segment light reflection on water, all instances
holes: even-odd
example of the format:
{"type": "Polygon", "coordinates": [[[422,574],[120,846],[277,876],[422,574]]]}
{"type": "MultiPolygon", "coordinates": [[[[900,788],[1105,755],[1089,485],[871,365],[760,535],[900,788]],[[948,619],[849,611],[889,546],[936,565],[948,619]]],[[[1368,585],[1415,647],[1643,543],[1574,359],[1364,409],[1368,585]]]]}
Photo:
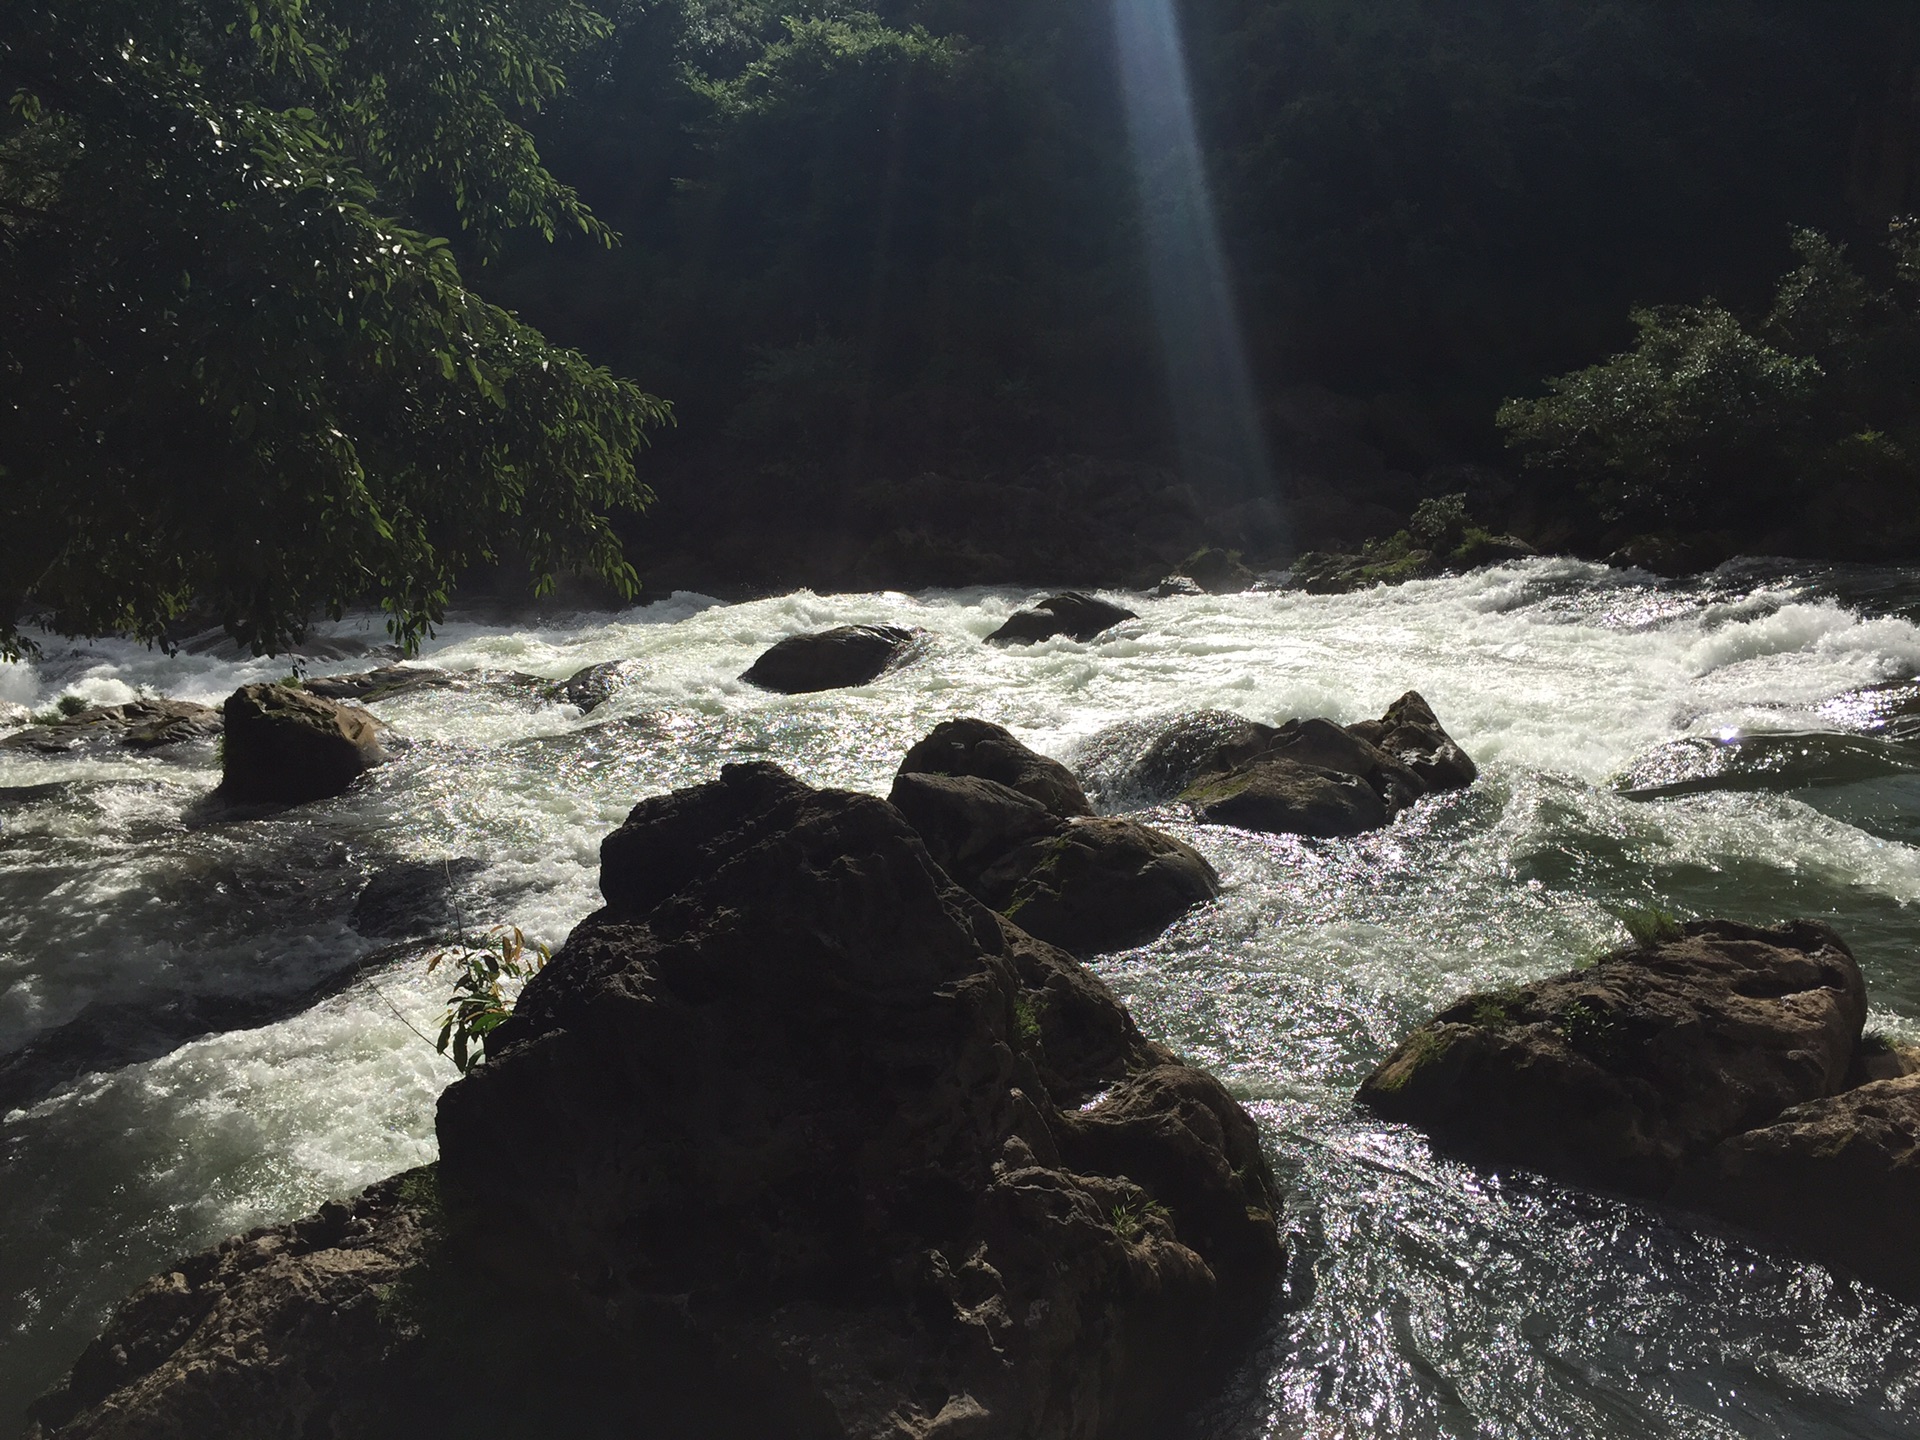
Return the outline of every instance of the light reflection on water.
{"type": "MultiPolygon", "coordinates": [[[[640,796],[709,777],[727,760],[770,757],[810,781],[884,792],[901,752],[940,719],[969,712],[1005,722],[1038,748],[1086,763],[1096,794],[1121,763],[1112,727],[1156,713],[1218,706],[1269,721],[1312,712],[1355,720],[1418,687],[1485,769],[1473,790],[1425,802],[1386,832],[1334,844],[1255,837],[1153,816],[1203,849],[1228,881],[1225,897],[1151,946],[1097,962],[1149,1031],[1220,1074],[1251,1104],[1293,1189],[1291,1300],[1233,1384],[1195,1424],[1209,1440],[1304,1436],[1893,1436],[1920,1433],[1920,1312],[1668,1215],[1519,1176],[1487,1177],[1433,1156],[1417,1136],[1355,1113],[1352,1088],[1409,1025],[1466,989],[1551,973],[1623,937],[1619,913],[1637,904],[1766,920],[1790,912],[1831,918],[1861,954],[1880,1027],[1920,1039],[1913,903],[1920,892],[1920,789],[1905,785],[1883,703],[1836,698],[1915,673],[1920,633],[1902,614],[1920,585],[1879,572],[1674,584],[1550,560],[1347,598],[1272,595],[1129,602],[1143,614],[1106,641],[999,652],[977,643],[1023,597],[1007,593],[783,598],[724,608],[697,600],[513,632],[452,626],[430,659],[559,677],[598,660],[638,656],[642,679],[587,718],[518,690],[418,693],[381,707],[412,746],[350,797],[247,825],[191,822],[214,777],[211,747],[131,760],[0,756],[0,1049],[49,1032],[96,1004],[138,1008],[209,993],[264,1003],[261,1019],[70,1083],[0,1123],[0,1416],[10,1416],[69,1362],[113,1301],[167,1258],[432,1156],[432,1101],[452,1073],[394,1013],[425,1027],[438,999],[409,951],[307,1009],[314,984],[374,950],[345,923],[361,879],[395,860],[471,855],[484,864],[458,891],[475,922],[511,919],[554,942],[594,904],[598,843],[640,796]],[[859,691],[782,700],[733,678],[773,638],[832,622],[924,625],[932,643],[916,667],[859,691]],[[1821,735],[1819,745],[1737,773],[1687,761],[1726,732],[1821,735]],[[1619,779],[1651,764],[1686,793],[1630,799],[1619,779]],[[1828,773],[1836,745],[1878,757],[1867,772],[1828,773]]],[[[36,704],[79,679],[98,691],[140,683],[203,700],[277,668],[103,646],[44,664],[36,704]]]]}

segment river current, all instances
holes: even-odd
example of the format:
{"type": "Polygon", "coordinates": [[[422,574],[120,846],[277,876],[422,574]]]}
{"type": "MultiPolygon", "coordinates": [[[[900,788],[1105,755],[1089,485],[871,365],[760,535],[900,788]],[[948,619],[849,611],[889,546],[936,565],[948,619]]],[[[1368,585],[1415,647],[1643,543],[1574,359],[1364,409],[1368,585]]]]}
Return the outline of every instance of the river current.
{"type": "MultiPolygon", "coordinates": [[[[419,948],[361,935],[349,921],[367,879],[407,862],[445,862],[468,929],[508,921],[555,945],[595,905],[598,843],[642,796],[710,778],[730,759],[773,759],[807,781],[884,794],[903,751],[943,717],[983,715],[1078,768],[1101,809],[1135,811],[1118,782],[1156,715],[1218,707],[1265,721],[1315,714],[1350,723],[1417,688],[1483,771],[1471,790],[1427,799],[1383,832],[1333,843],[1257,836],[1147,814],[1206,853],[1227,883],[1223,897],[1150,946],[1092,962],[1151,1034],[1220,1074],[1256,1116],[1291,1195],[1288,1289],[1256,1352],[1195,1421],[1190,1439],[1920,1436],[1920,1312],[1845,1278],[1659,1209],[1437,1158],[1418,1134],[1356,1111],[1352,1091],[1408,1027],[1463,991],[1549,975],[1626,938],[1621,916],[1650,905],[1688,916],[1828,918],[1860,956],[1879,1030],[1920,1042],[1920,682],[1920,573],[1747,563],[1683,584],[1575,561],[1543,560],[1339,598],[1283,593],[1125,601],[1141,616],[1096,641],[998,650],[980,640],[1031,595],[1003,590],[776,598],[732,605],[682,594],[644,608],[515,626],[450,622],[424,650],[425,664],[563,676],[599,660],[636,660],[631,683],[587,716],[521,686],[404,694],[374,707],[410,744],[347,796],[263,820],[219,820],[202,804],[219,777],[213,746],[50,757],[0,749],[0,1059],[60,1032],[90,1044],[0,1119],[0,1436],[72,1361],[121,1295],[172,1258],[434,1157],[433,1104],[455,1071],[425,1040],[445,996],[419,948]],[[922,626],[931,638],[917,661],[862,689],[791,698],[759,693],[735,677],[775,639],[854,621],[922,626]]],[[[150,691],[215,704],[240,683],[283,675],[287,664],[49,640],[38,662],[0,668],[0,698],[41,707],[66,692],[109,703],[150,691]]],[[[379,642],[379,621],[358,618],[322,633],[379,642]]]]}

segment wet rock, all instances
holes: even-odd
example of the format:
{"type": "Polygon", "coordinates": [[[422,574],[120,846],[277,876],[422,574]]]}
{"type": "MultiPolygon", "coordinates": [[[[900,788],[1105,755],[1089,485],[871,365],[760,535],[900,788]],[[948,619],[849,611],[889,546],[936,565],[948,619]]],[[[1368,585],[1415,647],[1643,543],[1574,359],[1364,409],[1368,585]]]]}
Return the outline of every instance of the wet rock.
{"type": "Polygon", "coordinates": [[[420,1207],[402,1198],[406,1176],[373,1187],[351,1205],[329,1204],[313,1219],[238,1235],[150,1280],[122,1303],[104,1334],[83,1353],[63,1386],[33,1404],[29,1436],[56,1435],[77,1440],[186,1440],[195,1436],[247,1436],[267,1440],[383,1434],[381,1398],[365,1379],[380,1373],[396,1328],[381,1315],[380,1295],[418,1266],[428,1223],[420,1207]]]}
{"type": "Polygon", "coordinates": [[[1342,727],[1322,718],[1293,719],[1280,726],[1264,725],[1227,712],[1198,712],[1169,721],[1125,773],[1119,788],[1154,799],[1178,794],[1203,821],[1265,832],[1327,837],[1349,836],[1379,827],[1426,794],[1464,787],[1478,775],[1474,764],[1445,732],[1424,699],[1411,691],[1395,702],[1381,719],[1342,727]]]}
{"type": "Polygon", "coordinates": [[[605,703],[640,672],[638,661],[616,660],[584,667],[548,690],[548,696],[556,702],[575,705],[585,715],[605,703]]]}
{"type": "Polygon", "coordinates": [[[464,927],[456,896],[459,882],[486,869],[483,861],[467,857],[427,861],[402,861],[387,866],[371,877],[357,898],[348,922],[362,937],[387,940],[418,939],[448,934],[464,927]]]}
{"type": "Polygon", "coordinates": [[[907,752],[898,773],[967,776],[993,781],[1035,799],[1058,817],[1089,816],[1094,812],[1073,772],[1057,760],[1039,754],[1017,741],[1006,728],[974,717],[943,722],[907,752]]]}
{"type": "Polygon", "coordinates": [[[890,801],[922,837],[932,858],[975,897],[1042,939],[1080,954],[1130,947],[1153,939],[1190,910],[1218,896],[1219,879],[1205,859],[1181,841],[1127,819],[1057,816],[1036,800],[988,779],[903,772],[896,778],[890,801]]]}
{"type": "Polygon", "coordinates": [[[297,687],[318,698],[335,701],[374,702],[420,691],[453,688],[461,683],[461,676],[456,673],[422,666],[389,665],[362,672],[304,679],[297,687]]]}
{"type": "Polygon", "coordinates": [[[692,1314],[726,1351],[782,1373],[847,1436],[940,1434],[960,1409],[992,1435],[1153,1434],[1261,1310],[1278,1271],[1270,1188],[1250,1123],[1211,1079],[1140,1040],[1115,1002],[1069,959],[1008,927],[953,885],[894,807],[864,796],[809,789],[769,765],[728,766],[719,782],[643,803],[602,849],[605,909],[582,925],[489,1044],[494,1058],[443,1096],[440,1113],[442,1183],[553,1274],[583,1277],[597,1305],[632,1314],[668,1304],[692,1314]]]}
{"type": "Polygon", "coordinates": [[[1207,593],[1199,584],[1190,577],[1180,574],[1172,574],[1163,578],[1154,588],[1152,592],[1154,598],[1197,597],[1207,593]]]}
{"type": "Polygon", "coordinates": [[[1324,838],[1348,837],[1382,827],[1392,816],[1380,793],[1357,775],[1264,755],[1222,776],[1198,782],[1182,793],[1201,821],[1270,834],[1293,834],[1324,838]]]}
{"type": "Polygon", "coordinates": [[[1135,613],[1116,605],[1079,592],[1065,592],[1043,599],[1033,608],[1016,612],[986,638],[989,643],[1010,644],[1028,644],[1063,635],[1078,641],[1089,641],[1121,622],[1137,618],[1135,613]]]}
{"type": "Polygon", "coordinates": [[[1394,702],[1380,720],[1359,722],[1346,728],[1348,733],[1379,747],[1409,769],[1428,791],[1441,791],[1469,786],[1478,776],[1477,766],[1444,730],[1428,703],[1416,692],[1409,692],[1394,702]]]}
{"type": "Polygon", "coordinates": [[[256,1231],[178,1264],[136,1293],[34,1418],[45,1440],[232,1435],[288,1440],[437,1434],[455,1413],[465,1434],[630,1435],[637,1414],[661,1440],[758,1433],[807,1440],[932,1440],[974,1434],[1045,1440],[1145,1440],[1162,1435],[1261,1323],[1284,1261],[1274,1215],[1280,1201],[1251,1120],[1213,1079],[1144,1039],[1103,984],[1067,956],[995,916],[955,886],[893,806],[867,796],[809,789],[770,765],[728,766],[718,782],[643,802],[603,846],[603,910],[587,918],[489,1041],[489,1060],[441,1097],[439,1177],[416,1171],[293,1224],[256,1231]],[[476,1408],[470,1376],[512,1370],[515,1382],[476,1408]]]}
{"type": "Polygon", "coordinates": [[[341,794],[363,772],[386,759],[380,738],[382,724],[367,711],[274,683],[244,686],[225,701],[224,777],[218,794],[226,801],[296,804],[341,794]]]}
{"type": "Polygon", "coordinates": [[[1251,588],[1257,581],[1255,573],[1242,562],[1239,552],[1212,548],[1197,551],[1184,562],[1180,572],[1209,594],[1218,595],[1241,593],[1251,588]]]}
{"type": "Polygon", "coordinates": [[[761,688],[783,694],[808,693],[867,684],[907,658],[921,632],[901,627],[853,625],[783,639],[761,655],[740,678],[761,688]]]}
{"type": "Polygon", "coordinates": [[[1728,1138],[1681,1176],[1670,1199],[1771,1237],[1808,1256],[1853,1270],[1870,1281],[1909,1298],[1920,1299],[1920,1073],[1873,1081],[1838,1095],[1792,1106],[1771,1123],[1728,1138]]]}
{"type": "Polygon", "coordinates": [[[978,896],[1032,934],[1077,953],[1088,954],[1140,945],[1154,939],[1182,916],[1218,897],[1220,880],[1209,863],[1190,846],[1159,831],[1124,818],[1073,819],[1055,836],[1030,840],[1008,852],[980,875],[978,896]]]}
{"type": "Polygon", "coordinates": [[[54,724],[31,726],[0,739],[0,746],[49,753],[62,753],[94,746],[120,745],[136,749],[151,749],[218,735],[223,727],[220,713],[213,708],[189,702],[143,697],[121,705],[94,707],[78,711],[54,724]]]}
{"type": "Polygon", "coordinates": [[[1415,1031],[1363,1084],[1359,1099],[1383,1116],[1416,1124],[1453,1149],[1498,1163],[1522,1164],[1565,1179],[1656,1196],[1729,1137],[1775,1122],[1788,1107],[1833,1096],[1847,1085],[1867,1012],[1864,983],[1846,944],[1825,924],[1803,920],[1765,929],[1728,921],[1691,922],[1664,939],[1611,954],[1586,969],[1504,992],[1469,996],[1415,1031]]]}

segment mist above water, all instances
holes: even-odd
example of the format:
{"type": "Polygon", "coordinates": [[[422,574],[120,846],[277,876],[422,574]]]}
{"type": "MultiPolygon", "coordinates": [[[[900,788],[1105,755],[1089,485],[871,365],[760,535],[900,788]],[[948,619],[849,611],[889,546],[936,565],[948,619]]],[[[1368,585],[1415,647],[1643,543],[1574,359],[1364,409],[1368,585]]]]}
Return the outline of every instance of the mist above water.
{"type": "MultiPolygon", "coordinates": [[[[360,935],[348,920],[365,879],[399,862],[472,858],[453,888],[471,926],[508,920],[555,944],[594,904],[599,841],[640,797],[709,778],[728,760],[773,759],[807,781],[885,793],[903,751],[942,718],[981,714],[1078,767],[1101,805],[1131,805],[1120,781],[1151,715],[1218,707],[1266,721],[1313,713],[1351,722],[1418,688],[1484,772],[1471,790],[1428,799],[1385,831],[1337,843],[1260,837],[1153,816],[1214,861],[1227,892],[1153,945],[1094,962],[1151,1033],[1222,1074],[1258,1117],[1292,1194],[1289,1296],[1250,1363],[1196,1425],[1201,1436],[1589,1437],[1904,1436],[1920,1428],[1920,1312],[1668,1213],[1437,1159],[1418,1135],[1354,1111],[1351,1091],[1407,1027],[1462,990],[1550,974],[1625,936],[1619,916],[1630,905],[1760,920],[1801,913],[1831,919],[1860,954],[1880,1028],[1919,1040],[1920,754],[1897,723],[1901,691],[1856,692],[1920,673],[1920,573],[1753,570],[1680,586],[1570,561],[1537,562],[1340,598],[1277,593],[1126,602],[1142,616],[1098,641],[998,650],[979,641],[1027,596],[1004,591],[786,597],[730,606],[683,595],[649,608],[511,631],[455,623],[430,644],[427,663],[562,676],[598,660],[639,659],[639,678],[587,717],[520,687],[421,692],[376,707],[411,744],[348,796],[265,821],[188,827],[187,816],[218,779],[211,745],[145,756],[45,757],[0,750],[0,1054],[88,1022],[136,1059],[52,1082],[0,1123],[0,1430],[73,1359],[118,1297],[173,1256],[433,1157],[433,1101],[454,1072],[421,1038],[443,998],[412,948],[360,935]],[[932,639],[914,665],[857,691],[777,698],[734,678],[783,634],[850,621],[919,625],[932,639]],[[135,1020],[183,1010],[247,1022],[186,1043],[137,1035],[135,1020]]],[[[37,668],[0,670],[0,697],[41,705],[64,691],[124,700],[138,687],[209,702],[285,666],[53,642],[37,668]]],[[[338,628],[380,639],[372,620],[338,628]]]]}

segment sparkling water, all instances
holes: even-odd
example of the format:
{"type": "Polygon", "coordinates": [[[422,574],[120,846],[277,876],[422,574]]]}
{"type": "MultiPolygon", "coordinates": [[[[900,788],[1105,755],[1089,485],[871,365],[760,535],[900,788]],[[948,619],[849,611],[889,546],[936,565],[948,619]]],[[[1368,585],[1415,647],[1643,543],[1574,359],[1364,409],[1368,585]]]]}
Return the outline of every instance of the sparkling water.
{"type": "MultiPolygon", "coordinates": [[[[1141,614],[1098,640],[998,649],[980,640],[1031,595],[999,589],[716,602],[695,596],[522,628],[451,623],[426,647],[425,664],[563,677],[595,661],[638,660],[632,681],[587,716],[522,684],[417,691],[374,706],[408,744],[345,797],[250,821],[223,819],[204,803],[219,777],[213,746],[51,757],[0,749],[0,1053],[82,1031],[91,1043],[0,1120],[0,1435],[71,1362],[123,1293],[174,1257],[434,1157],[433,1102],[455,1071],[426,1041],[447,989],[414,947],[359,936],[348,917],[366,878],[398,862],[467,859],[453,886],[467,929],[510,922],[555,945],[595,905],[598,844],[640,797],[709,778],[729,760],[772,759],[807,781],[885,794],[902,752],[944,717],[983,715],[1078,769],[1101,808],[1132,810],[1198,846],[1227,882],[1222,899],[1147,947],[1093,961],[1151,1034],[1220,1074],[1255,1114],[1290,1193],[1288,1286],[1254,1354],[1194,1423],[1205,1438],[1920,1436],[1920,1310],[1678,1214],[1436,1157],[1418,1134],[1355,1111],[1352,1091],[1406,1029],[1463,991],[1549,975],[1626,937],[1620,916],[1639,906],[1760,921],[1805,914],[1831,920],[1861,957],[1880,1030],[1920,1042],[1920,719],[1920,624],[1920,572],[1744,565],[1684,585],[1568,560],[1544,560],[1350,596],[1114,597],[1141,614]],[[1386,830],[1347,841],[1304,841],[1195,826],[1126,792],[1124,777],[1159,715],[1214,707],[1259,719],[1372,717],[1417,688],[1483,770],[1472,789],[1423,801],[1386,830]],[[914,663],[858,690],[779,698],[735,678],[781,636],[847,622],[915,625],[930,636],[914,663]]],[[[65,692],[108,703],[149,691],[215,704],[240,683],[284,675],[286,661],[234,661],[51,640],[35,665],[0,667],[0,699],[41,707],[65,692]]],[[[324,632],[379,642],[375,619],[324,632]]]]}

